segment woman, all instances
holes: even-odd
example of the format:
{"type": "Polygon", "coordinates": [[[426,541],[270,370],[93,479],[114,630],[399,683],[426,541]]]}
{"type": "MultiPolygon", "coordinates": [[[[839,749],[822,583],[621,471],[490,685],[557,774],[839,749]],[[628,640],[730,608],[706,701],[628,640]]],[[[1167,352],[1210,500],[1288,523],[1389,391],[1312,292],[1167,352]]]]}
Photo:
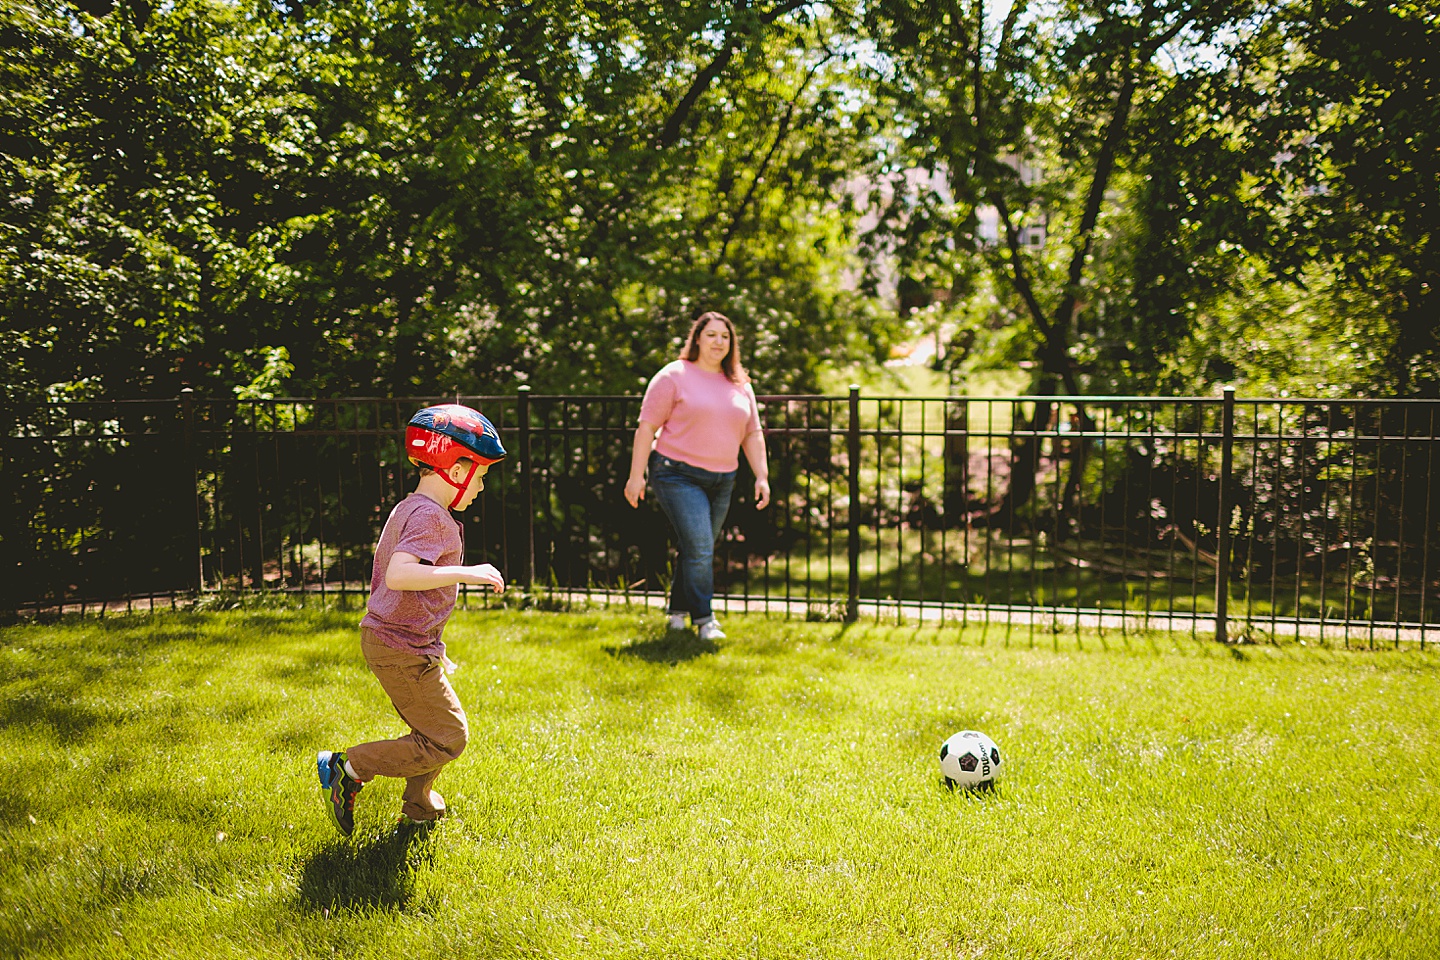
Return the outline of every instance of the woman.
{"type": "Polygon", "coordinates": [[[755,477],[755,508],[764,509],[770,500],[767,454],[754,393],[741,364],[733,323],[719,312],[706,312],[694,322],[680,357],[659,370],[646,390],[634,439],[631,468],[624,495],[633,508],[645,495],[647,465],[651,486],[675,532],[679,554],[668,609],[670,630],[683,630],[687,613],[702,640],[725,638],[712,609],[714,547],[725,519],[742,448],[755,477]]]}

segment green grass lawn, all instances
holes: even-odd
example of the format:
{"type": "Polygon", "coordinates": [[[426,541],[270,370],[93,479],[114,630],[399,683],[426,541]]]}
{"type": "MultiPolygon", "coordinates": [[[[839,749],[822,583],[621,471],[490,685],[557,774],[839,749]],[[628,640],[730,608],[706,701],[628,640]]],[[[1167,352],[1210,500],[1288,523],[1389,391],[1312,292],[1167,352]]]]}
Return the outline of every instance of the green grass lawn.
{"type": "Polygon", "coordinates": [[[473,733],[470,748],[438,781],[453,815],[428,834],[396,830],[400,784],[378,780],[359,797],[356,837],[342,840],[325,817],[313,770],[314,751],[403,732],[359,655],[355,613],[244,610],[14,626],[0,630],[0,954],[21,957],[677,957],[1432,958],[1440,941],[1440,656],[1432,651],[1351,652],[1294,645],[1229,648],[1166,635],[1050,638],[1033,647],[1000,634],[731,618],[719,647],[664,636],[655,613],[457,613],[448,635],[473,733]],[[963,727],[990,733],[1006,756],[1001,787],[983,794],[948,793],[938,781],[938,745],[963,727]]]}

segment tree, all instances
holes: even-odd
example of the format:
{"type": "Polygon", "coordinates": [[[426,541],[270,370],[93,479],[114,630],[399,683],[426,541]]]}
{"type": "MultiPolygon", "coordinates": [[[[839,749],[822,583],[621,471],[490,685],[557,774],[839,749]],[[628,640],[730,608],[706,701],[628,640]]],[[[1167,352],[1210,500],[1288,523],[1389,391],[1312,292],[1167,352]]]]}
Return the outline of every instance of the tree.
{"type": "MultiPolygon", "coordinates": [[[[868,7],[867,24],[886,59],[877,90],[896,105],[901,167],[918,167],[944,177],[945,194],[896,187],[898,202],[881,229],[903,248],[905,260],[947,264],[958,299],[965,297],[977,257],[995,280],[1005,321],[1020,328],[1016,341],[1033,351],[1034,394],[1085,394],[1097,370],[1083,366],[1088,336],[1107,291],[1096,286],[1113,251],[1119,198],[1125,177],[1142,175],[1144,155],[1136,121],[1183,87],[1187,72],[1209,72],[1192,51],[1219,38],[1252,12],[1249,4],[1224,0],[1177,3],[1115,4],[1085,0],[1064,4],[1047,18],[1017,0],[997,24],[985,3],[957,0],[935,4],[893,0],[868,7]],[[995,236],[987,238],[982,226],[985,210],[994,211],[995,236]],[[1176,69],[1176,51],[1189,60],[1188,68],[1176,69]]],[[[1002,522],[1029,500],[1034,489],[1042,431],[1048,428],[1055,408],[1042,399],[1034,404],[1025,435],[1012,449],[1011,481],[1003,499],[977,521],[1002,522]]],[[[1083,409],[1081,427],[1091,426],[1083,409]]]]}
{"type": "Polygon", "coordinates": [[[267,63],[249,58],[247,24],[231,5],[188,0],[156,15],[144,4],[122,5],[100,19],[74,9],[7,5],[3,38],[8,90],[22,108],[5,129],[0,164],[12,202],[4,212],[0,317],[7,335],[5,360],[11,397],[173,395],[181,383],[212,371],[224,381],[235,377],[212,341],[225,324],[214,306],[244,295],[238,277],[255,284],[270,241],[265,208],[253,203],[293,140],[283,95],[275,97],[267,63]]]}
{"type": "Polygon", "coordinates": [[[1404,395],[1440,396],[1440,317],[1437,313],[1436,289],[1440,284],[1440,251],[1434,241],[1440,229],[1440,99],[1437,95],[1436,51],[1440,48],[1440,24],[1431,7],[1420,3],[1370,4],[1326,0],[1294,11],[1290,31],[1296,46],[1283,83],[1271,90],[1277,117],[1268,131],[1286,145],[1264,181],[1264,197],[1279,210],[1274,240],[1278,269],[1295,274],[1318,261],[1334,271],[1341,287],[1373,297],[1375,312],[1389,320],[1381,381],[1372,386],[1404,395]]]}
{"type": "Polygon", "coordinates": [[[905,149],[900,161],[943,174],[948,195],[919,201],[903,189],[895,193],[922,210],[921,231],[913,225],[894,231],[901,240],[918,239],[922,250],[907,253],[954,264],[949,273],[963,281],[977,254],[1002,282],[1011,319],[1026,326],[1036,362],[1035,393],[1085,393],[1090,374],[1077,360],[1078,341],[1104,292],[1094,289],[1098,269],[1115,251],[1112,235],[1127,177],[1143,176],[1149,143],[1143,129],[1154,113],[1183,109],[1224,69],[1201,56],[1208,45],[1222,47],[1254,10],[1251,4],[1229,0],[1175,4],[1070,3],[1046,17],[1019,0],[998,23],[989,21],[987,5],[963,1],[924,5],[900,1],[873,5],[868,23],[888,59],[879,90],[896,104],[905,149]],[[993,208],[997,236],[984,236],[982,213],[993,208]]]}
{"type": "Polygon", "coordinates": [[[1209,392],[1217,382],[1231,382],[1251,392],[1413,394],[1434,390],[1435,349],[1433,308],[1423,304],[1436,269],[1429,242],[1434,226],[1437,151],[1431,133],[1440,114],[1426,58],[1432,48],[1416,8],[1318,4],[1273,4],[1262,8],[1209,56],[1206,70],[1177,73],[1164,96],[1154,99],[1137,118],[1135,164],[1123,192],[1111,258],[1102,266],[1106,335],[1086,356],[1112,385],[1129,389],[1209,392]]]}
{"type": "Polygon", "coordinates": [[[855,50],[823,5],[787,0],[670,4],[309,2],[284,5],[187,0],[167,8],[127,2],[105,10],[15,8],[6,38],[14,84],[29,112],[17,117],[5,147],[12,195],[0,311],[16,345],[3,359],[25,396],[81,389],[110,396],[173,395],[183,383],[225,394],[275,375],[276,350],[289,354],[289,392],[414,394],[496,391],[526,380],[548,390],[633,390],[669,354],[688,319],[705,306],[729,310],[752,337],[756,367],[769,390],[812,385],[819,362],[852,349],[871,314],[842,287],[854,212],[837,185],[859,164],[872,121],[838,92],[855,50]]]}

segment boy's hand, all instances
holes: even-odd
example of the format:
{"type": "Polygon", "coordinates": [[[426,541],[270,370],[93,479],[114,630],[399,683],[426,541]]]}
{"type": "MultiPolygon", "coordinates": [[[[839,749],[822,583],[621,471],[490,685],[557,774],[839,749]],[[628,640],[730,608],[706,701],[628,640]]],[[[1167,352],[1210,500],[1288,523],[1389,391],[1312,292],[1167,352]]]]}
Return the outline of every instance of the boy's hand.
{"type": "Polygon", "coordinates": [[[464,568],[469,578],[467,582],[476,585],[484,585],[489,586],[498,594],[504,592],[505,584],[503,577],[494,565],[486,563],[464,568]]]}

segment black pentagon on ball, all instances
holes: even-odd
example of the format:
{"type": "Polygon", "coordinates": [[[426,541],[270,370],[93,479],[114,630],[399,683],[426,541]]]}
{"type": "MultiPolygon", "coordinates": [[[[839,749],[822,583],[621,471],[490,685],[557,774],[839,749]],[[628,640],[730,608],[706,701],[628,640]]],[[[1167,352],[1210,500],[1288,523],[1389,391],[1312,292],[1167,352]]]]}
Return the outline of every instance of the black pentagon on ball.
{"type": "Polygon", "coordinates": [[[958,763],[961,769],[966,772],[974,772],[979,763],[979,759],[971,752],[967,752],[960,756],[958,763]]]}
{"type": "Polygon", "coordinates": [[[992,747],[990,753],[992,763],[998,766],[1000,763],[1000,754],[997,747],[992,747]]]}
{"type": "Polygon", "coordinates": [[[939,758],[942,762],[947,757],[949,750],[948,742],[943,744],[940,749],[939,758]]]}

